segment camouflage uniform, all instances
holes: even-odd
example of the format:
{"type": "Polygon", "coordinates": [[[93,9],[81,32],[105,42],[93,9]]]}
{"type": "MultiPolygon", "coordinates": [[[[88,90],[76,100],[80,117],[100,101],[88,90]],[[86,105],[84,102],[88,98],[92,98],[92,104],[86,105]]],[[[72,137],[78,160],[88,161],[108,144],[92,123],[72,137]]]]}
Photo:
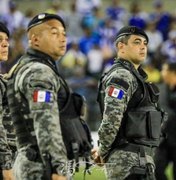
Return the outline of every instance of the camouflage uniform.
{"type": "Polygon", "coordinates": [[[6,88],[4,80],[1,75],[0,80],[0,98],[1,96],[0,101],[0,169],[11,169],[12,167],[12,153],[10,148],[8,144],[7,137],[7,132],[5,128],[4,127],[3,122],[5,109],[4,108],[4,101],[6,93],[6,88]]]}
{"type": "MultiPolygon", "coordinates": [[[[59,120],[59,110],[57,101],[58,95],[60,88],[60,80],[58,75],[47,65],[34,60],[39,59],[44,61],[48,61],[52,66],[56,66],[54,60],[49,56],[45,54],[35,50],[29,49],[26,54],[20,60],[12,74],[16,80],[9,82],[8,90],[8,96],[10,104],[11,111],[15,110],[12,107],[14,102],[18,103],[17,110],[21,118],[18,117],[15,121],[14,124],[16,130],[18,155],[15,161],[14,167],[14,171],[16,179],[21,180],[27,180],[42,179],[44,172],[44,163],[42,155],[46,153],[50,156],[50,163],[52,170],[61,175],[66,175],[66,164],[67,160],[66,151],[62,137],[59,120]],[[28,149],[31,147],[36,150],[37,156],[33,158],[33,157],[28,156],[28,149]],[[14,95],[13,95],[12,88],[14,88],[14,95]]],[[[63,96],[61,101],[67,97],[63,96]]],[[[15,114],[15,112],[12,112],[12,115],[15,114]]]]}
{"type": "MultiPolygon", "coordinates": [[[[99,152],[102,157],[106,160],[105,166],[107,178],[109,180],[122,180],[126,178],[130,173],[130,169],[134,166],[139,166],[140,163],[138,154],[133,152],[120,150],[115,149],[111,151],[111,147],[113,143],[118,135],[119,129],[121,127],[122,119],[127,108],[129,101],[132,97],[137,88],[138,85],[136,77],[128,70],[124,68],[116,68],[110,73],[106,76],[104,76],[103,82],[105,91],[104,106],[103,118],[98,132],[100,145],[99,152]],[[111,95],[111,89],[112,87],[116,89],[121,92],[121,96],[115,97],[111,95]]],[[[145,161],[153,163],[153,159],[147,155],[145,161]]],[[[130,63],[126,63],[131,67],[130,63]]],[[[151,155],[151,151],[149,154],[151,155]]]]}
{"type": "Polygon", "coordinates": [[[3,80],[6,90],[5,94],[4,95],[3,102],[4,100],[3,105],[3,124],[6,131],[7,137],[7,141],[8,145],[12,151],[13,156],[13,160],[14,159],[16,151],[16,140],[15,131],[12,118],[11,116],[9,107],[7,97],[7,81],[8,75],[6,74],[4,75],[3,76],[3,80]]]}

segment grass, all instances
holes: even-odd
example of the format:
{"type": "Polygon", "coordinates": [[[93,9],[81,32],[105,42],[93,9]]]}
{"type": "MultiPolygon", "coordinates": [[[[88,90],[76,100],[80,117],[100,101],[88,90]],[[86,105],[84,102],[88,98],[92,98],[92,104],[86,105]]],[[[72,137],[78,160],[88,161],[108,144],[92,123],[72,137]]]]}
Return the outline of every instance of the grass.
{"type": "MultiPolygon", "coordinates": [[[[106,180],[103,167],[93,166],[95,167],[91,167],[91,175],[87,174],[86,175],[85,180],[106,180]]],[[[75,173],[74,178],[74,180],[84,180],[84,167],[81,167],[79,172],[77,173],[75,173]]],[[[168,180],[175,180],[173,179],[172,168],[172,164],[170,164],[166,170],[166,172],[165,172],[168,178],[168,180]]]]}
{"type": "Polygon", "coordinates": [[[166,170],[165,172],[168,178],[168,180],[174,180],[172,170],[172,164],[170,164],[166,170]]]}
{"type": "MultiPolygon", "coordinates": [[[[85,180],[106,180],[104,172],[104,168],[102,167],[94,166],[89,170],[91,170],[91,174],[89,174],[87,173],[85,177],[85,180]]],[[[74,178],[74,180],[84,180],[84,167],[82,167],[81,169],[80,167],[80,171],[79,173],[75,173],[74,178]]]]}

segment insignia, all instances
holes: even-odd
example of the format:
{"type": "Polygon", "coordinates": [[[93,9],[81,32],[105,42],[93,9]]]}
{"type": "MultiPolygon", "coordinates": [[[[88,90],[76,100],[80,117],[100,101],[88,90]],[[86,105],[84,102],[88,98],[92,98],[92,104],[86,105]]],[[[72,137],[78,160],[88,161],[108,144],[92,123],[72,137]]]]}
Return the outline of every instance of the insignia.
{"type": "Polygon", "coordinates": [[[38,17],[38,19],[44,19],[45,18],[45,14],[39,14],[38,17]]]}
{"type": "Polygon", "coordinates": [[[33,102],[51,102],[51,94],[52,96],[51,92],[47,91],[35,90],[33,94],[33,102]]]}
{"type": "Polygon", "coordinates": [[[118,99],[122,99],[124,94],[124,91],[120,89],[116,88],[112,86],[109,88],[108,95],[114,97],[118,99]]]}
{"type": "Polygon", "coordinates": [[[130,30],[131,33],[134,33],[135,31],[135,27],[132,27],[130,30]]]}

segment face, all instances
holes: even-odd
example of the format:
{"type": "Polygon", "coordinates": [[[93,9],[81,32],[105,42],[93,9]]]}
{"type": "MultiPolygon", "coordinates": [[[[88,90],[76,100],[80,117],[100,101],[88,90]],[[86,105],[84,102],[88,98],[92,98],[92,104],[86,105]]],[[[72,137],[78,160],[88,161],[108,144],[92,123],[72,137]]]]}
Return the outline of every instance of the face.
{"type": "Polygon", "coordinates": [[[142,36],[135,35],[131,35],[127,43],[128,44],[123,43],[119,43],[118,48],[120,50],[122,57],[123,58],[128,60],[137,65],[139,65],[145,60],[147,53],[147,43],[146,39],[142,36]]]}
{"type": "Polygon", "coordinates": [[[34,43],[38,50],[39,50],[49,55],[55,60],[57,60],[65,54],[66,50],[66,33],[64,28],[62,24],[57,20],[53,19],[41,24],[40,29],[40,31],[37,36],[34,36],[37,38],[34,38],[34,43]]]}
{"type": "Polygon", "coordinates": [[[0,60],[2,61],[6,61],[8,58],[8,50],[9,44],[8,39],[9,41],[7,34],[3,32],[0,32],[0,60]]]}

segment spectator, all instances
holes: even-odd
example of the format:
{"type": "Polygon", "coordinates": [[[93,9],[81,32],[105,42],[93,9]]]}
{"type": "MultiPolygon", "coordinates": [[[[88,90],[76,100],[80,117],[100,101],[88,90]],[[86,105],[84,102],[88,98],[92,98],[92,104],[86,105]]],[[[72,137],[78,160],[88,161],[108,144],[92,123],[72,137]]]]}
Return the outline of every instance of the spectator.
{"type": "Polygon", "coordinates": [[[176,140],[175,142],[176,136],[176,86],[176,63],[164,63],[162,67],[162,73],[163,83],[159,85],[161,91],[160,100],[163,109],[164,108],[168,113],[168,119],[164,124],[162,130],[163,133],[166,138],[162,141],[157,149],[155,154],[156,174],[156,179],[159,180],[167,180],[166,176],[165,171],[169,163],[173,163],[173,178],[176,179],[176,140]]]}
{"type": "Polygon", "coordinates": [[[149,14],[149,16],[151,20],[152,21],[156,22],[156,29],[160,31],[162,33],[163,39],[164,40],[166,40],[168,38],[168,34],[171,21],[171,17],[172,19],[170,12],[165,11],[164,8],[164,2],[161,0],[155,0],[153,4],[154,11],[149,14]]]}
{"type": "Polygon", "coordinates": [[[110,6],[106,8],[106,17],[111,18],[109,19],[113,20],[114,27],[115,26],[117,29],[117,31],[122,27],[128,23],[127,21],[128,17],[128,13],[127,13],[126,9],[121,6],[120,3],[121,0],[112,0],[112,2],[110,6]]]}
{"type": "Polygon", "coordinates": [[[12,33],[23,25],[23,20],[24,16],[22,12],[18,9],[18,5],[15,1],[11,0],[9,2],[9,11],[8,13],[3,15],[2,17],[2,21],[6,24],[8,28],[11,33],[12,35],[12,33]]]}
{"type": "Polygon", "coordinates": [[[168,40],[167,40],[162,44],[161,51],[162,55],[165,56],[165,60],[169,62],[176,62],[176,30],[172,30],[174,31],[170,31],[168,37],[169,37],[168,40]]]}
{"type": "Polygon", "coordinates": [[[136,26],[142,28],[143,30],[146,26],[146,22],[148,19],[148,14],[146,12],[142,11],[141,6],[139,3],[140,2],[133,1],[135,2],[131,3],[130,8],[130,12],[129,17],[128,24],[132,26],[136,26]]]}

